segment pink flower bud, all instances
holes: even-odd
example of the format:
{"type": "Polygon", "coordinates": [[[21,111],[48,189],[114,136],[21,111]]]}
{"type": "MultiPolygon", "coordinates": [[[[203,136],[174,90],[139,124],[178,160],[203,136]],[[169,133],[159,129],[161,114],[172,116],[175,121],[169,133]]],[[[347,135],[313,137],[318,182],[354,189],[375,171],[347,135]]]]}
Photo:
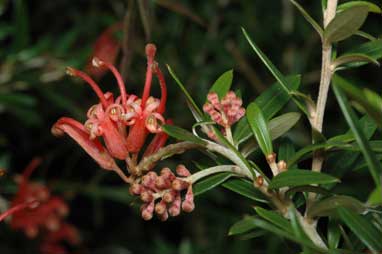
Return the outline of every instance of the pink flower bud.
{"type": "Polygon", "coordinates": [[[185,166],[186,165],[180,164],[176,167],[176,172],[178,175],[183,177],[187,177],[191,175],[189,171],[185,166]]]}
{"type": "Polygon", "coordinates": [[[163,215],[167,210],[167,206],[166,204],[163,200],[159,202],[155,205],[155,210],[156,214],[161,215],[163,215]]]}
{"type": "Polygon", "coordinates": [[[158,177],[156,173],[152,171],[149,172],[145,175],[142,177],[142,185],[149,188],[155,188],[155,182],[157,177],[158,177]]]}
{"type": "Polygon", "coordinates": [[[141,200],[145,203],[151,202],[153,199],[153,193],[149,190],[145,190],[147,191],[143,191],[140,195],[141,200]]]}
{"type": "Polygon", "coordinates": [[[129,191],[132,195],[140,195],[143,190],[144,190],[144,187],[137,183],[134,183],[130,186],[129,191]]]}
{"type": "Polygon", "coordinates": [[[148,204],[146,204],[142,205],[141,210],[141,215],[143,219],[147,221],[147,220],[151,220],[153,216],[154,208],[154,201],[153,201],[148,204]]]}
{"type": "Polygon", "coordinates": [[[166,221],[167,220],[169,216],[167,210],[165,210],[163,214],[159,215],[159,219],[162,221],[166,221]]]}
{"type": "Polygon", "coordinates": [[[213,106],[209,103],[205,103],[203,106],[203,111],[209,114],[213,109],[213,106]]]}
{"type": "Polygon", "coordinates": [[[167,192],[163,195],[162,200],[167,203],[172,203],[175,199],[175,198],[178,193],[179,192],[173,191],[175,190],[171,190],[167,192]]]}
{"type": "Polygon", "coordinates": [[[177,191],[180,191],[187,188],[189,185],[189,183],[179,179],[175,179],[172,183],[172,188],[177,191]]]}
{"type": "Polygon", "coordinates": [[[173,181],[176,177],[170,169],[166,167],[167,168],[163,168],[160,173],[160,175],[164,178],[170,180],[168,181],[173,181]]]}
{"type": "Polygon", "coordinates": [[[185,198],[185,199],[182,204],[182,209],[184,212],[188,212],[188,213],[193,211],[195,207],[194,201],[193,190],[192,192],[192,187],[191,184],[188,188],[185,198]]]}
{"type": "Polygon", "coordinates": [[[178,216],[180,214],[181,206],[181,197],[179,193],[176,196],[174,201],[168,210],[170,215],[173,217],[178,216]]]}
{"type": "Polygon", "coordinates": [[[155,182],[155,186],[159,189],[167,189],[171,187],[171,181],[169,179],[162,176],[161,176],[157,177],[157,178],[155,182]]]}

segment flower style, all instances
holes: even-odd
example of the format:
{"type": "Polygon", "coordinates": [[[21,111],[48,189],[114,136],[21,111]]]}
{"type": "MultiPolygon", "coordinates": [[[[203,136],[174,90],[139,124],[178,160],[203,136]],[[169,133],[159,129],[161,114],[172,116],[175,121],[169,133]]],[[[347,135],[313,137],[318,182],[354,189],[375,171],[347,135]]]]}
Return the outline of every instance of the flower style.
{"type": "Polygon", "coordinates": [[[79,243],[79,238],[77,230],[72,226],[64,222],[64,218],[69,214],[69,209],[65,201],[58,197],[52,196],[48,188],[42,184],[29,181],[30,176],[37,166],[41,163],[41,159],[34,159],[26,168],[21,176],[16,178],[18,185],[18,191],[10,204],[12,208],[0,215],[0,221],[11,214],[10,227],[15,230],[22,230],[28,238],[37,238],[37,236],[42,236],[41,247],[49,245],[59,251],[52,252],[47,250],[41,252],[45,254],[58,253],[67,254],[65,248],[61,246],[61,241],[66,241],[74,245],[79,243]]]}
{"type": "Polygon", "coordinates": [[[69,75],[76,76],[84,80],[94,91],[99,99],[99,103],[93,106],[88,110],[87,117],[87,121],[83,124],[71,118],[63,117],[58,120],[52,128],[52,133],[58,137],[66,133],[78,143],[102,168],[116,171],[127,183],[129,180],[117,165],[114,159],[127,160],[131,154],[136,157],[145,143],[149,133],[156,134],[145,154],[151,153],[163,146],[167,139],[167,135],[162,134],[161,125],[166,122],[163,116],[167,98],[167,92],[166,85],[163,74],[154,59],[155,58],[156,48],[153,44],[146,45],[147,65],[146,77],[143,94],[141,98],[135,95],[126,93],[125,85],[121,76],[117,69],[110,63],[95,57],[92,62],[95,67],[100,68],[106,67],[112,72],[116,79],[119,87],[120,95],[114,99],[114,95],[110,92],[103,93],[100,88],[93,79],[83,72],[70,67],[66,70],[69,75]],[[150,96],[151,85],[153,75],[157,76],[161,90],[161,100],[150,96]],[[97,139],[102,138],[104,145],[97,139]]]}
{"type": "Polygon", "coordinates": [[[144,220],[149,220],[153,218],[154,212],[156,213],[160,220],[164,221],[168,219],[169,216],[176,216],[180,214],[181,210],[185,212],[192,212],[194,209],[194,197],[192,189],[192,183],[188,177],[191,175],[188,169],[183,165],[177,165],[176,172],[177,176],[168,168],[163,168],[159,175],[155,172],[151,171],[131,185],[130,190],[131,194],[139,196],[144,204],[141,207],[141,215],[144,220]],[[182,202],[181,193],[186,191],[186,193],[183,201],[182,202]]]}

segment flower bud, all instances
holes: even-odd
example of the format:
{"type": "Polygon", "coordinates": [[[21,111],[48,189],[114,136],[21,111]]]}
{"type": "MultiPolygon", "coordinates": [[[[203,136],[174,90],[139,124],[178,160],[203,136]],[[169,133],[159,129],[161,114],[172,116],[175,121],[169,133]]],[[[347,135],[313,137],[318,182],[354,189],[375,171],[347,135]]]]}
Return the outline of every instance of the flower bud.
{"type": "Polygon", "coordinates": [[[157,177],[158,177],[156,173],[152,171],[149,172],[145,175],[142,177],[142,185],[149,188],[155,188],[155,182],[157,177]]]}
{"type": "Polygon", "coordinates": [[[146,204],[142,205],[141,210],[141,215],[143,219],[147,221],[147,220],[151,220],[153,216],[154,206],[154,201],[152,201],[148,204],[146,204]]]}
{"type": "Polygon", "coordinates": [[[180,191],[187,188],[189,185],[189,183],[179,179],[175,179],[172,183],[172,188],[177,191],[180,191]]]}
{"type": "Polygon", "coordinates": [[[159,215],[159,219],[162,221],[166,221],[168,219],[169,215],[166,209],[163,214],[159,215]]]}
{"type": "Polygon", "coordinates": [[[180,214],[181,204],[181,197],[179,193],[175,196],[175,200],[174,201],[168,210],[168,211],[170,215],[170,216],[174,217],[179,215],[180,214]]]}
{"type": "Polygon", "coordinates": [[[176,167],[176,171],[177,175],[184,177],[187,177],[191,175],[189,171],[185,166],[186,165],[180,164],[176,167]]]}
{"type": "Polygon", "coordinates": [[[168,179],[162,176],[161,176],[157,177],[157,178],[155,182],[155,186],[160,189],[167,189],[171,187],[171,181],[168,179]]]}
{"type": "Polygon", "coordinates": [[[167,207],[165,202],[163,200],[159,202],[155,205],[155,210],[156,214],[161,215],[162,215],[167,211],[167,207]]]}
{"type": "Polygon", "coordinates": [[[188,212],[188,213],[193,211],[195,207],[194,201],[194,197],[192,189],[192,188],[191,184],[188,188],[185,198],[185,199],[182,204],[182,209],[184,212],[188,212]]]}
{"type": "Polygon", "coordinates": [[[144,187],[141,185],[137,183],[134,183],[130,186],[129,191],[132,195],[140,195],[143,190],[144,192],[144,187]]]}
{"type": "Polygon", "coordinates": [[[167,192],[163,195],[162,200],[167,203],[172,203],[174,201],[176,196],[178,192],[174,191],[175,190],[171,190],[167,192]]]}
{"type": "Polygon", "coordinates": [[[171,170],[167,167],[165,168],[164,168],[161,170],[160,175],[164,178],[170,180],[168,181],[173,181],[176,177],[171,170]]]}
{"type": "Polygon", "coordinates": [[[143,191],[140,195],[141,200],[145,203],[151,202],[153,199],[153,193],[149,190],[145,190],[147,191],[143,191]]]}
{"type": "Polygon", "coordinates": [[[287,163],[283,160],[282,160],[278,162],[277,165],[278,168],[280,172],[283,172],[287,170],[287,163]]]}

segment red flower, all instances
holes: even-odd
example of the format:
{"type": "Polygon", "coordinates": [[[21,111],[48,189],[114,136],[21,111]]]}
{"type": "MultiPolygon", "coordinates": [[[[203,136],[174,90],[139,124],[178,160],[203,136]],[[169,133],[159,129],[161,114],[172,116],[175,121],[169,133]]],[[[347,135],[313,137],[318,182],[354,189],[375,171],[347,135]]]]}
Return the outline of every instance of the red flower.
{"type": "Polygon", "coordinates": [[[167,97],[167,91],[165,81],[163,75],[154,59],[156,51],[156,47],[152,44],[146,45],[147,64],[146,79],[142,98],[132,94],[126,94],[125,85],[120,74],[112,64],[98,58],[93,58],[93,65],[96,67],[106,67],[113,73],[117,81],[121,95],[115,98],[111,92],[103,93],[99,86],[86,74],[78,70],[72,68],[68,68],[68,74],[79,77],[88,83],[99,98],[99,103],[91,107],[87,114],[88,119],[84,125],[71,118],[64,117],[58,120],[52,128],[52,134],[59,136],[65,133],[74,139],[102,168],[116,171],[125,181],[129,181],[118,167],[114,160],[115,159],[125,160],[129,155],[129,153],[138,154],[145,142],[149,133],[161,134],[154,138],[153,143],[149,145],[149,150],[144,154],[149,154],[157,150],[159,146],[163,146],[168,136],[162,133],[161,126],[165,121],[163,115],[167,97]],[[158,77],[161,90],[161,100],[150,96],[150,93],[153,73],[158,77]],[[97,138],[102,138],[105,148],[101,143],[97,138]]]}

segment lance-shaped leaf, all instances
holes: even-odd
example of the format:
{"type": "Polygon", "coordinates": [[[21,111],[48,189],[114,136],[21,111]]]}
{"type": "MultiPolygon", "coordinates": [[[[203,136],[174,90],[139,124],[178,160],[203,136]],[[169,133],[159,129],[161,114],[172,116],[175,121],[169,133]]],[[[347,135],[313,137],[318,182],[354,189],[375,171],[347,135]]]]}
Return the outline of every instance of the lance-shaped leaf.
{"type": "MultiPolygon", "coordinates": [[[[290,84],[288,84],[288,80],[285,77],[270,60],[251,39],[248,34],[244,28],[242,28],[242,31],[248,42],[252,48],[275,78],[279,83],[284,90],[289,94],[291,93],[290,84]]],[[[307,109],[297,98],[293,97],[292,98],[295,103],[300,109],[302,111],[306,114],[309,115],[307,109]]]]}
{"type": "Polygon", "coordinates": [[[253,185],[250,181],[242,179],[230,179],[225,182],[222,186],[236,193],[255,201],[263,203],[268,203],[268,201],[266,197],[257,189],[253,187],[253,185]]]}
{"type": "Polygon", "coordinates": [[[197,122],[203,121],[203,113],[199,108],[189,93],[185,87],[174,72],[168,64],[167,67],[170,74],[176,82],[176,83],[180,88],[186,97],[187,104],[194,117],[197,122]]]}
{"type": "Polygon", "coordinates": [[[365,211],[366,210],[366,206],[361,202],[353,197],[341,195],[335,195],[337,196],[332,196],[321,200],[316,202],[309,208],[308,213],[307,213],[310,218],[318,217],[327,216],[333,215],[338,207],[344,207],[353,211],[357,213],[361,213],[365,211]]]}
{"type": "MultiPolygon", "coordinates": [[[[269,88],[258,96],[255,100],[256,103],[262,110],[264,117],[268,120],[270,119],[282,109],[292,96],[285,91],[282,87],[278,81],[269,88]]],[[[252,134],[250,127],[246,118],[242,118],[238,123],[234,131],[233,136],[234,140],[239,144],[249,138],[252,134]]],[[[301,75],[295,75],[293,76],[287,76],[286,78],[288,82],[288,87],[292,92],[298,89],[301,81],[301,75]]]]}
{"type": "Polygon", "coordinates": [[[350,229],[369,249],[374,251],[378,251],[382,250],[382,232],[378,231],[374,225],[368,220],[364,217],[348,209],[344,208],[338,208],[337,213],[340,218],[350,229]]]}
{"type": "Polygon", "coordinates": [[[288,232],[292,233],[292,228],[290,222],[285,218],[278,213],[277,213],[274,211],[267,210],[263,208],[259,207],[256,207],[255,209],[258,215],[264,219],[270,222],[288,232]]]}
{"type": "Polygon", "coordinates": [[[351,1],[342,4],[337,7],[337,12],[341,12],[355,6],[363,6],[367,7],[369,12],[376,13],[380,13],[382,12],[381,8],[377,5],[373,3],[366,1],[351,1]]]}
{"type": "Polygon", "coordinates": [[[227,94],[231,87],[233,78],[233,70],[229,70],[222,74],[214,83],[210,89],[209,92],[215,92],[218,96],[220,99],[227,94]]]}
{"type": "Polygon", "coordinates": [[[338,70],[344,68],[346,68],[346,63],[347,64],[352,63],[352,64],[357,63],[367,62],[372,63],[378,66],[380,65],[378,61],[367,55],[363,54],[358,54],[352,53],[354,54],[346,54],[339,57],[335,59],[332,63],[333,68],[338,70]],[[340,67],[344,65],[345,65],[344,67],[340,67]]]}
{"type": "Polygon", "coordinates": [[[352,6],[338,14],[335,17],[326,27],[324,33],[324,40],[325,44],[329,44],[343,40],[351,36],[362,26],[366,19],[369,11],[368,7],[364,6],[352,6]]]}
{"type": "Polygon", "coordinates": [[[223,183],[233,175],[232,173],[228,172],[223,172],[225,173],[220,173],[207,177],[207,178],[197,182],[197,183],[193,185],[193,192],[195,196],[199,195],[212,189],[218,186],[223,183]]]}
{"type": "MultiPolygon", "coordinates": [[[[348,54],[361,54],[366,55],[370,57],[375,60],[382,58],[382,39],[378,39],[359,45],[345,53],[348,54]]],[[[350,63],[345,66],[347,67],[357,67],[365,64],[368,62],[357,62],[355,63],[350,63]]]]}
{"type": "Polygon", "coordinates": [[[162,127],[163,131],[167,133],[168,135],[180,140],[188,141],[192,142],[196,144],[203,145],[203,147],[207,143],[203,140],[194,135],[190,132],[186,130],[176,126],[170,125],[163,125],[162,127]]]}
{"type": "Polygon", "coordinates": [[[309,14],[300,4],[293,0],[290,0],[293,5],[298,9],[303,16],[312,26],[317,32],[320,36],[322,39],[323,33],[323,29],[321,27],[309,14]]]}
{"type": "Polygon", "coordinates": [[[232,236],[233,235],[242,234],[252,230],[256,228],[256,224],[253,223],[255,217],[251,216],[248,216],[246,217],[232,225],[229,230],[228,235],[232,236]]]}
{"type": "Polygon", "coordinates": [[[273,153],[273,149],[272,142],[267,123],[265,119],[261,110],[255,102],[252,102],[247,108],[246,112],[246,116],[249,124],[254,135],[261,149],[265,156],[269,155],[273,153]]]}
{"type": "Polygon", "coordinates": [[[359,124],[359,122],[348,102],[339,85],[341,80],[337,75],[333,79],[333,89],[338,102],[347,122],[351,129],[355,138],[368,165],[368,168],[377,186],[381,185],[380,179],[380,175],[382,172],[382,168],[381,164],[377,159],[368,141],[359,124]]]}
{"type": "Polygon", "coordinates": [[[285,187],[291,187],[307,185],[314,184],[325,184],[339,182],[340,180],[334,177],[327,174],[312,171],[308,170],[303,170],[289,170],[281,173],[275,176],[271,181],[269,185],[269,189],[273,189],[285,187]]]}

